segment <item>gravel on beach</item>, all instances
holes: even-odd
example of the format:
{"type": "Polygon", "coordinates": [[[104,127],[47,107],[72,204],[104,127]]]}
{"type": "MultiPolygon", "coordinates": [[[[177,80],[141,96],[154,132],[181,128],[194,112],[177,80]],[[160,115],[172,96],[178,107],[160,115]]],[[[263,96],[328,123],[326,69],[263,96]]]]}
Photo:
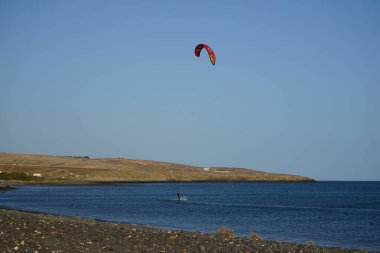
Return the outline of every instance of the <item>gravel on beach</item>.
{"type": "Polygon", "coordinates": [[[188,232],[176,230],[161,229],[145,226],[138,226],[129,224],[106,222],[86,218],[76,217],[57,216],[45,214],[23,212],[14,210],[0,209],[0,252],[53,252],[57,253],[74,252],[224,252],[228,253],[241,252],[248,252],[271,253],[277,252],[292,253],[327,253],[331,252],[348,253],[359,253],[368,251],[337,248],[319,247],[313,243],[301,244],[272,241],[242,237],[231,237],[217,233],[188,232]]]}

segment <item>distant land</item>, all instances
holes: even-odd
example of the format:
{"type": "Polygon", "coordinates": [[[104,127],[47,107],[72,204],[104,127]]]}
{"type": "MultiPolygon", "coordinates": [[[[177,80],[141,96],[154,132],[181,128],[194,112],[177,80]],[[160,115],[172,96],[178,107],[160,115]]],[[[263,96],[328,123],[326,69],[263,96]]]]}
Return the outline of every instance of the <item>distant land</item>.
{"type": "Polygon", "coordinates": [[[164,162],[123,158],[91,158],[87,156],[57,156],[26,154],[18,154],[0,153],[0,180],[5,181],[28,183],[81,183],[120,182],[179,182],[222,181],[284,181],[288,182],[307,181],[315,181],[312,179],[304,176],[270,173],[252,169],[221,167],[200,167],[188,165],[164,162]]]}

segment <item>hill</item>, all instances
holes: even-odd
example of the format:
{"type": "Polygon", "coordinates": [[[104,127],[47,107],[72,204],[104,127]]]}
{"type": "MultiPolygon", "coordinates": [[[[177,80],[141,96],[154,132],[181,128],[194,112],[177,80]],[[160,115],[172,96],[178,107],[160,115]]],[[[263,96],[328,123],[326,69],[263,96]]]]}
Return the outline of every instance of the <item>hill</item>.
{"type": "Polygon", "coordinates": [[[86,156],[55,156],[41,155],[0,153],[0,168],[1,174],[6,175],[23,173],[29,181],[36,181],[49,183],[92,182],[153,182],[168,181],[172,182],[179,181],[282,181],[313,181],[315,180],[303,176],[269,173],[251,169],[219,167],[199,167],[188,165],[156,161],[121,158],[98,158],[92,159],[86,156]]]}

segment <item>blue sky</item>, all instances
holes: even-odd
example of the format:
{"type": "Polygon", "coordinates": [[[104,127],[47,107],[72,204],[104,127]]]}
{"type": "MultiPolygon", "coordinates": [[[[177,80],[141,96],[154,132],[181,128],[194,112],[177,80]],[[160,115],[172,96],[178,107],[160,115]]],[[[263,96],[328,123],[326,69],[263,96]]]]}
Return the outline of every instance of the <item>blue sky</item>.
{"type": "Polygon", "coordinates": [[[301,174],[321,180],[380,180],[380,2],[364,0],[349,1],[116,1],[16,1],[0,0],[0,152],[63,155],[88,155],[92,157],[123,157],[174,162],[203,166],[224,166],[254,168],[270,172],[301,174]],[[199,43],[209,44],[216,54],[216,66],[211,65],[204,51],[200,58],[194,57],[194,48],[199,43]]]}

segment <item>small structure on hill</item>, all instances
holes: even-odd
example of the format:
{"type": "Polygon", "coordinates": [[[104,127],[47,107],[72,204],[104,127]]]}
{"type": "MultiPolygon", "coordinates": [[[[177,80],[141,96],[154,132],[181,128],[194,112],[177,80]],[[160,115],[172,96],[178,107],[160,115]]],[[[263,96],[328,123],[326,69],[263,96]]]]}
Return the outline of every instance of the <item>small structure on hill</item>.
{"type": "Polygon", "coordinates": [[[209,172],[220,173],[229,173],[230,171],[224,169],[220,169],[214,168],[205,167],[204,169],[203,167],[203,171],[209,172]]]}

